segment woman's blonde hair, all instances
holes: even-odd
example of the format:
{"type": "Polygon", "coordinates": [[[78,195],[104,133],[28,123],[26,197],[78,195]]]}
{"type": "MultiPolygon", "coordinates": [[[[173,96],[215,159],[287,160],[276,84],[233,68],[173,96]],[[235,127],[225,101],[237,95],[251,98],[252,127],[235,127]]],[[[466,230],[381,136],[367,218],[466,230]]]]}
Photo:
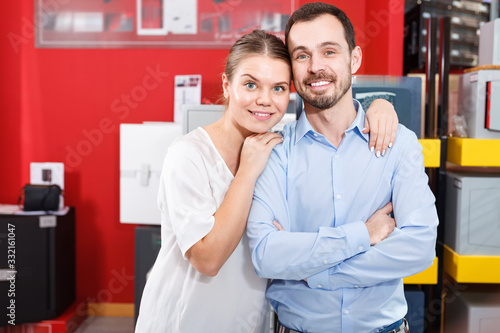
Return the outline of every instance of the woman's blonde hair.
{"type": "MultiPolygon", "coordinates": [[[[250,56],[261,55],[270,57],[274,59],[279,59],[284,61],[290,65],[291,61],[290,56],[282,40],[276,36],[259,29],[255,29],[250,33],[244,35],[235,42],[231,48],[227,58],[224,72],[229,82],[232,82],[235,73],[242,60],[250,56]]],[[[228,100],[222,96],[222,103],[227,106],[228,100]]]]}

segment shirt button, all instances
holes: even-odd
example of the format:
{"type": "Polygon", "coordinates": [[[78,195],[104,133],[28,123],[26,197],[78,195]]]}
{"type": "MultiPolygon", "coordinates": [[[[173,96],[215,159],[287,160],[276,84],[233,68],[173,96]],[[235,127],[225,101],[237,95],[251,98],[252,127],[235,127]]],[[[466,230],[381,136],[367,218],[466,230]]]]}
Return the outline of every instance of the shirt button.
{"type": "Polygon", "coordinates": [[[325,264],[329,263],[328,262],[327,259],[324,259],[323,262],[325,264]]]}
{"type": "Polygon", "coordinates": [[[358,289],[360,287],[357,285],[355,285],[354,288],[358,289]]]}
{"type": "Polygon", "coordinates": [[[363,246],[359,246],[358,249],[360,251],[364,250],[363,249],[363,246]]]}
{"type": "Polygon", "coordinates": [[[343,196],[339,194],[337,195],[336,196],[337,199],[341,199],[342,197],[343,196]]]}
{"type": "Polygon", "coordinates": [[[334,158],[337,159],[339,158],[339,155],[335,155],[334,158]]]}
{"type": "Polygon", "coordinates": [[[319,135],[316,133],[314,133],[314,136],[317,137],[319,135]]]}
{"type": "Polygon", "coordinates": [[[349,310],[347,309],[345,309],[344,312],[344,314],[347,314],[345,315],[349,314],[349,310]]]}
{"type": "Polygon", "coordinates": [[[318,288],[322,288],[324,287],[320,284],[318,284],[317,286],[318,288]]]}

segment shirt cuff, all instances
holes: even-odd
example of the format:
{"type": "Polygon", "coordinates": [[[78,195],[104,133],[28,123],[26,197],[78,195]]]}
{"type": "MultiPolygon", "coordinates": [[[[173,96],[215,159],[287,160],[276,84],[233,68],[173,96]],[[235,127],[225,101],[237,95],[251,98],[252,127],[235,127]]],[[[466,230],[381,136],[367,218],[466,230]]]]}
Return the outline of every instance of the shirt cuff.
{"type": "Polygon", "coordinates": [[[320,272],[314,275],[307,278],[307,283],[310,288],[315,289],[328,289],[329,283],[329,270],[327,269],[325,270],[320,272]]]}
{"type": "Polygon", "coordinates": [[[357,254],[367,251],[370,247],[370,239],[368,231],[364,222],[361,221],[357,222],[346,224],[339,227],[343,229],[345,235],[348,247],[350,251],[351,257],[357,254]]]}
{"type": "MultiPolygon", "coordinates": [[[[345,259],[347,259],[353,256],[366,251],[370,248],[370,238],[364,222],[360,221],[340,226],[344,232],[348,248],[350,252],[350,256],[345,259]]],[[[308,286],[313,289],[331,289],[330,284],[330,269],[326,269],[318,273],[307,278],[308,286]]]]}

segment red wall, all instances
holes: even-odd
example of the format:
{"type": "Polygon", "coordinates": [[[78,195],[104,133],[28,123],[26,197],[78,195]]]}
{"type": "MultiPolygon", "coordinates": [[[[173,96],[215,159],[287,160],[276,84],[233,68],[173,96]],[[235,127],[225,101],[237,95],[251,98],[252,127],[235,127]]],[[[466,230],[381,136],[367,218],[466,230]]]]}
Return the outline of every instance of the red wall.
{"type": "MultiPolygon", "coordinates": [[[[395,75],[402,75],[403,65],[404,14],[404,0],[389,0],[379,1],[366,1],[365,19],[357,33],[358,42],[361,46],[364,52],[365,70],[366,74],[395,75]]],[[[354,0],[350,2],[354,5],[354,0]]]]}
{"type": "Polygon", "coordinates": [[[9,43],[8,36],[14,33],[20,35],[21,1],[10,2],[7,7],[5,2],[0,2],[0,104],[0,202],[14,202],[19,192],[21,150],[19,133],[20,127],[20,86],[21,82],[20,71],[21,58],[19,53],[14,52],[9,43]]]}
{"type": "MultiPolygon", "coordinates": [[[[95,302],[133,302],[134,246],[134,226],[119,224],[119,124],[147,121],[173,121],[173,77],[178,74],[201,74],[203,78],[202,96],[216,100],[220,92],[220,76],[227,50],[118,49],[34,49],[33,20],[33,0],[0,1],[0,159],[0,203],[15,203],[22,185],[29,181],[29,162],[62,162],[66,164],[65,182],[66,204],[76,207],[77,257],[77,295],[79,299],[95,302]],[[140,96],[145,81],[157,87],[140,96]],[[158,72],[155,80],[152,71],[158,72]]],[[[402,40],[404,5],[403,0],[353,1],[339,1],[332,2],[344,9],[351,18],[359,36],[358,40],[364,51],[364,63],[359,73],[402,75],[402,40]],[[395,15],[384,16],[387,11],[395,15]]]]}

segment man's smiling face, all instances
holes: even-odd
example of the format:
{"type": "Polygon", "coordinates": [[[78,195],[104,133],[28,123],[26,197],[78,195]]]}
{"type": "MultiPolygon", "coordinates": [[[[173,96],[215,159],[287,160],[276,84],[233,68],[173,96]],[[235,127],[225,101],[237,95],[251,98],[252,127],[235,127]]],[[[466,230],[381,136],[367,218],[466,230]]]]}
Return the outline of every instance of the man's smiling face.
{"type": "Polygon", "coordinates": [[[350,89],[352,73],[360,67],[355,58],[360,50],[356,47],[351,54],[345,36],[343,26],[337,18],[329,14],[324,14],[310,21],[303,21],[295,23],[290,30],[288,47],[291,54],[294,83],[296,90],[306,103],[318,109],[329,109],[338,103],[350,89]]]}

